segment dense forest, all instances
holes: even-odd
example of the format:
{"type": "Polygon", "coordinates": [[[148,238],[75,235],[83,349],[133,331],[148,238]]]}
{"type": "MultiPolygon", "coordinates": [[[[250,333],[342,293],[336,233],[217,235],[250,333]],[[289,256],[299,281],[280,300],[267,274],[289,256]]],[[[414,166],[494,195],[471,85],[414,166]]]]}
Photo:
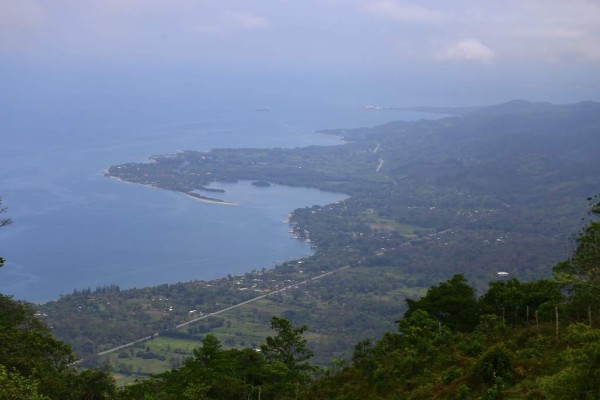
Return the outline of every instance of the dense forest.
{"type": "Polygon", "coordinates": [[[407,300],[407,310],[402,319],[396,321],[397,331],[384,334],[378,341],[364,340],[355,345],[350,363],[339,360],[326,369],[311,364],[312,351],[307,348],[306,326],[294,327],[287,319],[276,317],[271,318],[272,334],[256,349],[225,349],[214,335],[208,334],[181,367],[154,376],[119,389],[106,371],[90,369],[79,372],[72,365],[73,355],[67,345],[53,338],[49,331],[37,317],[32,307],[0,296],[0,398],[5,399],[256,399],[511,399],[600,399],[600,331],[596,328],[600,315],[600,276],[597,271],[600,258],[600,202],[594,202],[590,210],[591,220],[576,239],[576,248],[570,257],[553,268],[554,278],[523,282],[513,278],[491,282],[487,291],[480,297],[461,274],[430,288],[419,300],[407,300]]]}
{"type": "Polygon", "coordinates": [[[319,369],[306,363],[309,352],[301,335],[307,327],[293,328],[284,320],[275,317],[271,323],[278,336],[269,337],[259,353],[220,349],[218,341],[210,334],[183,367],[126,388],[122,396],[131,399],[140,398],[140,393],[162,399],[191,398],[260,398],[383,399],[393,398],[414,399],[502,399],[508,398],[551,399],[600,399],[600,332],[596,327],[600,313],[600,277],[597,266],[600,259],[600,203],[592,203],[590,214],[594,218],[577,237],[575,250],[569,259],[556,265],[553,270],[554,279],[542,279],[523,283],[514,278],[491,282],[486,292],[480,297],[461,274],[430,288],[419,300],[407,300],[408,309],[401,320],[397,321],[397,331],[387,333],[377,341],[365,340],[355,345],[351,363],[338,362],[330,369],[319,369]]]}

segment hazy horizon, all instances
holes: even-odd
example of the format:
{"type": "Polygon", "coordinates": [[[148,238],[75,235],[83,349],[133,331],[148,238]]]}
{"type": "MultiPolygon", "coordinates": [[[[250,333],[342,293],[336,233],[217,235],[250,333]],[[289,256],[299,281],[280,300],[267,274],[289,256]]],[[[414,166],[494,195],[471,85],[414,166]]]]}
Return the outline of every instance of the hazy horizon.
{"type": "Polygon", "coordinates": [[[498,3],[467,0],[457,2],[384,0],[226,1],[217,4],[195,0],[94,0],[80,1],[0,0],[0,116],[5,123],[20,123],[50,115],[68,119],[96,113],[104,123],[132,112],[147,103],[154,110],[164,107],[166,119],[178,117],[193,103],[213,103],[217,106],[243,105],[252,107],[309,103],[353,107],[374,103],[398,106],[433,105],[477,106],[519,99],[564,103],[600,99],[600,4],[592,1],[514,0],[498,3]]]}

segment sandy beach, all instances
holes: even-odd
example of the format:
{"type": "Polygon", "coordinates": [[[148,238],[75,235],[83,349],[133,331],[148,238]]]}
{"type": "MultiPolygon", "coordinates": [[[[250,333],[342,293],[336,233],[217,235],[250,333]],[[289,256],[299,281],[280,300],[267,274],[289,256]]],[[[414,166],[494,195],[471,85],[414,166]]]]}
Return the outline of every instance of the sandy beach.
{"type": "Polygon", "coordinates": [[[210,199],[197,197],[188,193],[182,192],[174,191],[167,189],[161,188],[157,186],[149,184],[145,184],[130,182],[118,177],[109,174],[108,170],[104,170],[103,175],[110,178],[126,184],[137,185],[146,187],[151,188],[157,190],[166,190],[178,193],[180,193],[185,196],[199,202],[210,204],[225,205],[232,206],[236,206],[240,204],[238,203],[224,201],[212,200],[210,199]]]}

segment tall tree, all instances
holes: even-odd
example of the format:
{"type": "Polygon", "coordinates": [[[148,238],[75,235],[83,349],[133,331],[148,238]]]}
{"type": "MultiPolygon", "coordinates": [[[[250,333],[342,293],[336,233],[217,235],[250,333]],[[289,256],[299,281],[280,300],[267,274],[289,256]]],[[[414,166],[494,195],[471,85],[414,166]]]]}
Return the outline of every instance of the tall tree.
{"type": "Polygon", "coordinates": [[[480,303],[484,312],[489,313],[495,313],[502,316],[504,322],[513,324],[516,323],[526,322],[527,317],[531,318],[536,311],[551,310],[563,301],[563,296],[560,290],[560,286],[555,281],[543,279],[530,282],[522,283],[515,278],[504,281],[495,281],[490,283],[488,291],[481,297],[480,303]],[[530,313],[529,317],[527,314],[528,309],[530,313]]]}
{"type": "Polygon", "coordinates": [[[590,222],[580,233],[576,240],[576,247],[571,257],[567,260],[556,265],[553,270],[555,276],[570,292],[572,304],[585,305],[600,308],[600,203],[597,196],[594,198],[589,198],[591,205],[589,213],[590,218],[590,222]]]}
{"type": "Polygon", "coordinates": [[[271,328],[276,332],[276,336],[270,336],[266,338],[266,343],[260,346],[261,350],[268,362],[278,361],[291,370],[298,371],[308,371],[311,367],[307,360],[311,358],[313,354],[307,347],[307,341],[302,335],[309,328],[305,325],[297,328],[293,328],[289,320],[272,316],[271,323],[271,328]]]}
{"type": "Polygon", "coordinates": [[[462,331],[471,331],[476,327],[479,321],[480,311],[478,302],[475,296],[475,289],[468,285],[465,277],[461,274],[456,274],[449,280],[438,285],[430,288],[425,296],[418,300],[407,299],[408,310],[406,312],[404,318],[408,317],[418,310],[426,311],[430,316],[453,330],[462,331]]]}
{"type": "Polygon", "coordinates": [[[49,398],[39,393],[38,388],[40,382],[30,379],[24,378],[16,372],[8,372],[4,366],[0,364],[0,399],[15,400],[49,400],[49,398]]]}

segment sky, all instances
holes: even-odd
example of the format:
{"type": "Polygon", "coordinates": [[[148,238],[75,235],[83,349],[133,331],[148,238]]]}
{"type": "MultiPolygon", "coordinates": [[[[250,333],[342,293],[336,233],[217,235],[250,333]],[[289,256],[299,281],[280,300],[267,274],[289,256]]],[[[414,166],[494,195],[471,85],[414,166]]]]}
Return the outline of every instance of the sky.
{"type": "Polygon", "coordinates": [[[130,91],[148,86],[177,94],[176,88],[228,85],[256,92],[261,87],[266,91],[256,101],[272,95],[285,95],[285,86],[294,83],[308,94],[321,90],[331,97],[359,99],[362,95],[365,102],[391,102],[401,106],[424,102],[439,105],[508,101],[513,98],[567,102],[600,99],[600,0],[422,0],[97,0],[0,0],[0,81],[14,98],[36,93],[41,88],[48,93],[103,89],[97,82],[111,82],[130,91]],[[130,85],[132,76],[137,80],[137,88],[130,85]],[[193,83],[204,80],[204,86],[193,83]]]}

